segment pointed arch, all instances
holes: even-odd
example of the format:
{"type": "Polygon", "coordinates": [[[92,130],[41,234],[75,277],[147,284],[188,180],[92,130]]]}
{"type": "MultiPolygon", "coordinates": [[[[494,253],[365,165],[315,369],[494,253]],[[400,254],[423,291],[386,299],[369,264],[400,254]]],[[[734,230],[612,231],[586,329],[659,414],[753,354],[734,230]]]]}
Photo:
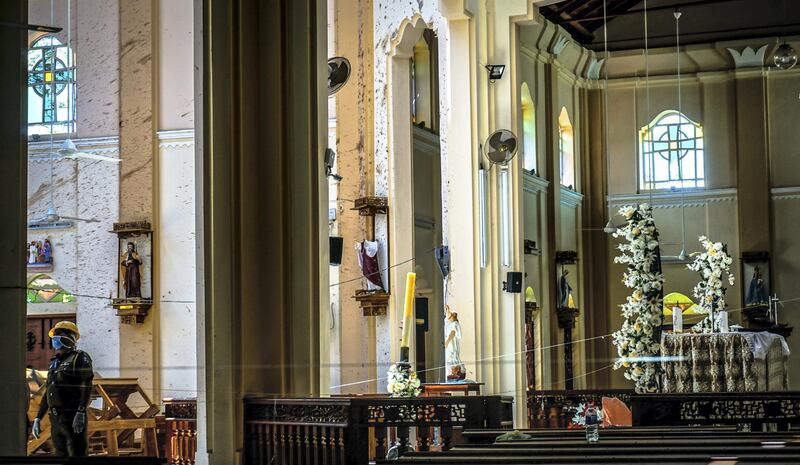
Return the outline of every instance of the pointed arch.
{"type": "Polygon", "coordinates": [[[533,100],[531,96],[529,88],[526,82],[523,82],[521,86],[521,113],[523,132],[522,130],[523,138],[523,165],[525,170],[531,172],[537,169],[536,137],[535,130],[535,109],[533,100]]]}
{"type": "Polygon", "coordinates": [[[566,107],[562,107],[558,120],[559,132],[559,147],[560,169],[560,184],[564,186],[576,189],[575,172],[574,139],[574,133],[572,124],[568,113],[566,107]]]}

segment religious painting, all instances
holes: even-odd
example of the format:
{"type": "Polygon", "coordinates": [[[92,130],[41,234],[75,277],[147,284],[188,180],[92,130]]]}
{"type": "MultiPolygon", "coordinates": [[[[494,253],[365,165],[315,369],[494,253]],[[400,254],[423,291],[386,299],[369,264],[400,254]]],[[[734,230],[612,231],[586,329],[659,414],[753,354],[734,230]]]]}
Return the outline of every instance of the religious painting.
{"type": "Polygon", "coordinates": [[[36,272],[53,271],[53,244],[47,236],[42,238],[35,238],[25,243],[25,250],[26,264],[29,270],[36,272]]]}
{"type": "Polygon", "coordinates": [[[118,315],[123,317],[124,323],[142,322],[152,302],[152,231],[148,222],[133,222],[131,223],[114,223],[114,231],[118,236],[118,250],[117,261],[118,265],[117,288],[117,298],[113,299],[112,306],[118,310],[118,315]]]}

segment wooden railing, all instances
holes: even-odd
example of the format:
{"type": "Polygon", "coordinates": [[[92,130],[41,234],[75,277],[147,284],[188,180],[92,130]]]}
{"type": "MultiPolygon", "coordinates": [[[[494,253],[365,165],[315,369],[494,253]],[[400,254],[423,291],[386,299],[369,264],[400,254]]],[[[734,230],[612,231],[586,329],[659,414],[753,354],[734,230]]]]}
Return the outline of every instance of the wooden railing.
{"type": "Polygon", "coordinates": [[[529,424],[531,428],[565,428],[574,414],[574,409],[579,403],[593,402],[599,406],[603,397],[612,397],[620,399],[631,408],[633,426],[672,427],[691,425],[731,425],[758,430],[765,424],[774,424],[783,431],[793,424],[800,424],[800,391],[708,393],[670,393],[636,394],[631,390],[574,390],[528,391],[529,424]]]}
{"type": "Polygon", "coordinates": [[[164,455],[169,465],[194,465],[197,446],[197,404],[195,399],[176,399],[168,398],[163,400],[164,414],[164,455]]]}
{"type": "Polygon", "coordinates": [[[634,425],[648,426],[653,425],[718,425],[722,424],[744,426],[755,431],[761,429],[764,424],[774,424],[781,430],[788,430],[790,425],[800,423],[800,391],[776,391],[772,392],[687,393],[683,394],[648,394],[631,396],[631,406],[634,425]]]}
{"type": "Polygon", "coordinates": [[[431,450],[431,430],[435,428],[439,430],[442,451],[450,448],[455,430],[489,428],[493,429],[510,428],[512,424],[512,398],[500,396],[455,396],[451,397],[421,397],[410,399],[402,399],[383,397],[354,397],[282,399],[262,398],[245,398],[245,465],[287,464],[366,465],[371,459],[385,457],[389,448],[395,445],[401,454],[412,442],[419,451],[431,450]],[[412,441],[410,436],[412,427],[416,431],[412,441]]]}

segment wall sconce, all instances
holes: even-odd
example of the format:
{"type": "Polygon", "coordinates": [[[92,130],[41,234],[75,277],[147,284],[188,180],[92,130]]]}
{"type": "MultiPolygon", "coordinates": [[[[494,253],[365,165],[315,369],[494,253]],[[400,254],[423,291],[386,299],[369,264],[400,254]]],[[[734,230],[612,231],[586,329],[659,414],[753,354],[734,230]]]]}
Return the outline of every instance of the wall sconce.
{"type": "Polygon", "coordinates": [[[499,64],[489,64],[485,66],[489,74],[489,82],[493,82],[502,78],[505,70],[505,65],[499,64]]]}

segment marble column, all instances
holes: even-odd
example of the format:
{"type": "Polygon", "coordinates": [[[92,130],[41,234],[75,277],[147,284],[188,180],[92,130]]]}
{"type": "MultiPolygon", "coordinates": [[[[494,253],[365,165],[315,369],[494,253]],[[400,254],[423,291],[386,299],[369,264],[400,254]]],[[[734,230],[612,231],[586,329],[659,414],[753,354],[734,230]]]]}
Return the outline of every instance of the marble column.
{"type": "Polygon", "coordinates": [[[319,392],[320,326],[328,309],[327,185],[322,160],[327,143],[326,76],[326,6],[323,0],[195,0],[196,95],[198,259],[198,376],[199,402],[198,463],[237,464],[243,440],[243,395],[314,395],[319,392]]]}
{"type": "MultiPolygon", "coordinates": [[[[154,30],[155,0],[127,0],[119,2],[119,67],[120,159],[120,192],[119,221],[150,221],[156,233],[153,238],[153,246],[156,251],[158,242],[158,226],[153,215],[155,186],[154,182],[156,119],[154,107],[155,77],[153,60],[155,43],[154,30]]],[[[160,309],[157,301],[142,324],[120,326],[120,339],[125,345],[125,350],[120,351],[120,372],[122,376],[137,377],[142,386],[157,403],[160,398],[158,360],[158,316],[160,309]]],[[[158,272],[158,257],[154,256],[153,271],[158,272]]],[[[151,296],[158,296],[159,289],[154,285],[151,296]]]]}

